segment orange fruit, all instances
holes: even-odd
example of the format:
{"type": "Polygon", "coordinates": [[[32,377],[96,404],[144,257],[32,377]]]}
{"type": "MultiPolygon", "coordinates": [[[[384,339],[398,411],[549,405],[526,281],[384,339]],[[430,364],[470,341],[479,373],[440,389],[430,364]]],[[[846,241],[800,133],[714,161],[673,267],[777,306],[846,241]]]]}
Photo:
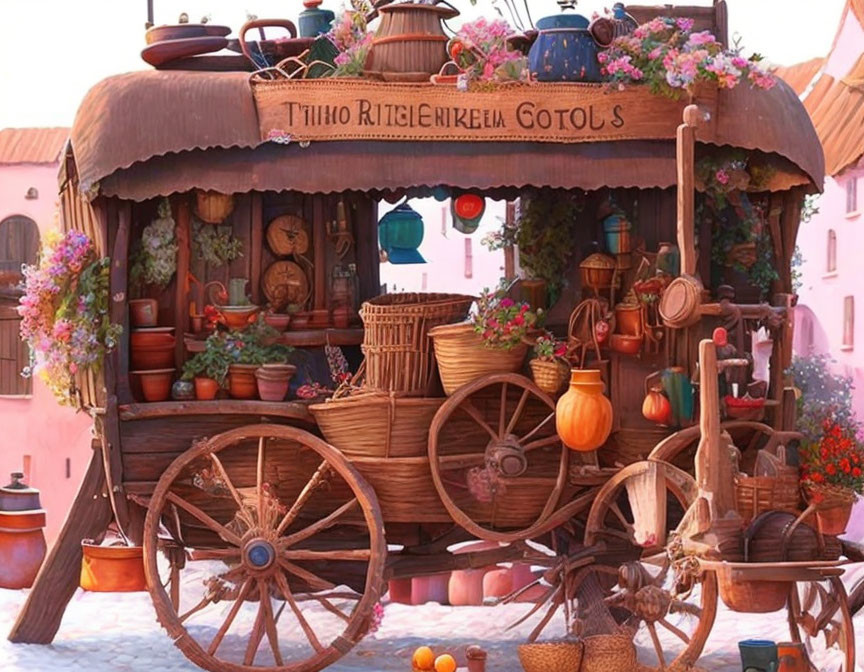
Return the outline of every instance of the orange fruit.
{"type": "Polygon", "coordinates": [[[414,653],[412,659],[412,665],[415,670],[429,671],[434,669],[435,661],[435,656],[431,648],[424,646],[420,646],[414,653]]]}
{"type": "Polygon", "coordinates": [[[434,668],[435,672],[456,672],[457,666],[455,659],[449,654],[444,654],[437,657],[434,662],[434,668]]]}

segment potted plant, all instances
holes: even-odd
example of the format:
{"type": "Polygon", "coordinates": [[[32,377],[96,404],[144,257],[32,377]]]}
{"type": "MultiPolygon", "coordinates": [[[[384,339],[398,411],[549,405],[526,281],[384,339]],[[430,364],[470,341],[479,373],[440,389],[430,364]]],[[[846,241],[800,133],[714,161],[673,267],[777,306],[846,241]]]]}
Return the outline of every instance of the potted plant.
{"type": "Polygon", "coordinates": [[[225,338],[223,333],[213,333],[205,342],[205,350],[195,355],[184,364],[182,376],[183,380],[194,381],[195,389],[195,395],[198,400],[210,400],[215,399],[220,389],[225,387],[229,367],[232,361],[225,344],[225,338]]]}
{"type": "Polygon", "coordinates": [[[814,510],[819,529],[822,534],[839,535],[845,532],[857,494],[864,492],[864,449],[857,435],[857,427],[829,414],[822,422],[822,440],[804,445],[805,460],[802,466],[802,480],[807,501],[814,510]]]}
{"type": "Polygon", "coordinates": [[[279,333],[260,319],[242,331],[229,332],[225,337],[225,346],[231,361],[228,368],[228,385],[230,396],[239,399],[255,399],[258,387],[255,373],[263,364],[286,363],[293,348],[277,343],[279,333]]]}
{"type": "Polygon", "coordinates": [[[537,339],[534,349],[534,358],[530,360],[529,364],[531,368],[533,380],[538,387],[549,394],[554,394],[559,391],[568,377],[570,368],[565,358],[567,350],[567,343],[559,341],[548,335],[537,339]]]}
{"type": "Polygon", "coordinates": [[[524,340],[531,329],[538,325],[542,311],[533,312],[528,303],[517,303],[508,295],[507,288],[502,285],[496,291],[485,289],[477,301],[477,310],[471,322],[434,327],[429,333],[433,340],[435,354],[445,393],[449,396],[460,386],[488,374],[519,371],[522,367],[528,347],[524,340]]]}

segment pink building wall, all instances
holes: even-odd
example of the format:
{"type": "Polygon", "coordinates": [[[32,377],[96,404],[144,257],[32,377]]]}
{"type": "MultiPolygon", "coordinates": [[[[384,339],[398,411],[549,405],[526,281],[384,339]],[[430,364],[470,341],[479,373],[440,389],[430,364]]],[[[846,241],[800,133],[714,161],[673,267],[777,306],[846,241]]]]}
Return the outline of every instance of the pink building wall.
{"type": "MultiPolygon", "coordinates": [[[[50,545],[58,534],[90,459],[90,416],[58,405],[49,390],[37,379],[33,380],[33,395],[28,398],[0,398],[0,481],[5,485],[11,472],[24,470],[25,457],[29,456],[29,484],[41,490],[42,505],[47,511],[46,536],[50,545]],[[69,463],[69,472],[67,476],[67,459],[69,463]]],[[[57,208],[57,165],[19,165],[0,165],[0,221],[10,216],[21,215],[28,217],[38,224],[40,237],[56,225],[55,215],[57,208]],[[30,187],[35,187],[40,195],[37,200],[27,200],[25,195],[30,187]]]]}

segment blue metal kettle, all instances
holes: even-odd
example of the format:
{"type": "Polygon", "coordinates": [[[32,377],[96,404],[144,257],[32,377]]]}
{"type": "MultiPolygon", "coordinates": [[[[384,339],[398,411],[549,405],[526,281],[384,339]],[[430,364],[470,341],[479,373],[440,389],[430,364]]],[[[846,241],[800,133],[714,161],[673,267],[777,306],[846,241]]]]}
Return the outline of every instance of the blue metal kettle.
{"type": "Polygon", "coordinates": [[[319,8],[323,0],[304,0],[304,10],[300,15],[298,20],[300,37],[316,37],[329,31],[335,18],[334,11],[319,8]]]}
{"type": "Polygon", "coordinates": [[[538,35],[529,52],[529,66],[532,77],[541,82],[602,82],[601,68],[597,59],[598,47],[589,30],[589,20],[580,14],[561,14],[555,16],[545,17],[537,22],[538,35]]]}

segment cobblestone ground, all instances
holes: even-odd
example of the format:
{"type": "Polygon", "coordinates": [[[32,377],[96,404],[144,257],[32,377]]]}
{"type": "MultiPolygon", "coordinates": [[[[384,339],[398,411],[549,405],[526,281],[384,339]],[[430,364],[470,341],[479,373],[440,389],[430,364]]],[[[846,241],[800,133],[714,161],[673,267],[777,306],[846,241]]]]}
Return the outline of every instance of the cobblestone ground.
{"type": "MultiPolygon", "coordinates": [[[[11,644],[4,638],[26,597],[26,592],[0,590],[0,671],[5,672],[56,672],[75,671],[100,672],[192,672],[198,669],[186,660],[158,624],[148,594],[97,594],[78,591],[70,603],[55,642],[48,646],[11,644]]],[[[467,644],[478,643],[490,652],[488,672],[521,672],[515,649],[530,630],[530,626],[506,632],[504,627],[525,612],[525,604],[491,608],[453,608],[430,604],[420,607],[386,605],[384,620],[378,633],[364,641],[328,672],[405,672],[410,669],[410,654],[418,646],[426,643],[439,650],[449,650],[457,654],[467,644]]],[[[782,641],[789,637],[784,613],[753,615],[732,613],[722,608],[700,663],[701,668],[714,672],[737,672],[741,670],[736,643],[742,639],[757,637],[782,641]]],[[[864,617],[864,613],[856,619],[858,651],[864,653],[864,617]]],[[[301,645],[303,635],[297,631],[285,644],[301,645]]],[[[864,565],[849,573],[847,583],[864,574],[864,565]]],[[[838,666],[818,660],[819,670],[834,671],[838,666]]],[[[648,653],[647,642],[640,642],[642,656],[648,653]]],[[[316,609],[308,611],[314,621],[316,609]]]]}

